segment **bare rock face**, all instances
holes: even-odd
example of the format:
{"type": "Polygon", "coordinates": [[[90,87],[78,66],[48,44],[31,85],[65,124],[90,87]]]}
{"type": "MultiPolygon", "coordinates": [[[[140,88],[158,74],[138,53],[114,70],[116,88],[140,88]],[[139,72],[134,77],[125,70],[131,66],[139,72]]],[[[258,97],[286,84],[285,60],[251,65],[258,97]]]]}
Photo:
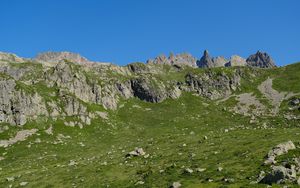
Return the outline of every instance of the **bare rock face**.
{"type": "Polygon", "coordinates": [[[21,89],[17,89],[17,85],[15,81],[11,79],[0,78],[0,122],[4,122],[9,123],[13,125],[24,125],[27,121],[29,119],[39,115],[48,115],[48,113],[44,102],[39,94],[35,93],[29,93],[21,89]]]}
{"type": "Polygon", "coordinates": [[[188,89],[192,91],[196,91],[199,95],[212,99],[218,99],[229,95],[232,91],[236,90],[239,85],[240,85],[240,81],[241,77],[238,73],[235,74],[231,77],[223,73],[221,74],[216,74],[211,71],[201,75],[198,75],[190,73],[186,75],[186,82],[188,86],[188,89]]]}
{"type": "Polygon", "coordinates": [[[165,88],[163,84],[154,84],[150,82],[150,80],[143,78],[139,78],[135,80],[132,80],[131,83],[134,96],[142,100],[144,100],[148,102],[160,102],[166,99],[167,98],[167,94],[165,88]]]}
{"type": "Polygon", "coordinates": [[[1,61],[8,62],[21,63],[27,61],[23,58],[21,58],[14,54],[10,53],[8,53],[0,52],[0,63],[1,61]]]}
{"type": "Polygon", "coordinates": [[[221,56],[215,57],[212,58],[209,54],[210,53],[206,50],[205,50],[203,55],[200,60],[197,61],[197,66],[200,68],[207,68],[220,67],[224,67],[227,62],[229,61],[225,59],[225,58],[221,56]]]}
{"type": "Polygon", "coordinates": [[[231,55],[230,61],[225,65],[229,67],[238,66],[246,66],[246,60],[243,58],[239,56],[235,55],[233,55],[232,57],[231,55]]]}
{"type": "Polygon", "coordinates": [[[265,53],[258,51],[257,53],[249,56],[246,61],[248,66],[264,68],[272,68],[276,67],[275,63],[271,57],[266,53],[265,53]]]}
{"type": "Polygon", "coordinates": [[[70,52],[45,52],[37,55],[38,56],[33,59],[40,62],[56,63],[64,60],[68,60],[75,63],[83,64],[87,64],[92,63],[84,57],[83,57],[78,54],[70,52]]]}
{"type": "MultiPolygon", "coordinates": [[[[126,66],[118,66],[110,64],[100,64],[94,63],[90,66],[90,61],[77,54],[66,52],[48,52],[38,55],[33,61],[16,64],[17,60],[15,56],[5,56],[9,61],[1,61],[0,72],[0,122],[5,122],[14,125],[25,125],[29,120],[34,120],[41,116],[56,119],[70,117],[79,117],[73,121],[66,121],[65,124],[70,126],[77,125],[81,127],[85,124],[91,124],[92,119],[96,117],[90,111],[89,105],[102,105],[104,109],[111,110],[117,110],[119,100],[135,97],[148,102],[159,103],[169,98],[176,99],[181,96],[183,91],[199,93],[197,94],[211,99],[218,99],[227,96],[239,87],[241,75],[238,71],[229,74],[221,69],[214,71],[210,69],[203,71],[192,71],[190,67],[197,68],[196,62],[196,58],[186,53],[174,55],[172,54],[168,57],[164,56],[160,56],[151,61],[149,59],[148,64],[138,63],[133,63],[126,66]],[[171,67],[158,65],[163,64],[172,65],[171,67]],[[170,77],[164,77],[164,74],[170,74],[170,77]],[[50,62],[51,66],[47,66],[50,62]]],[[[204,55],[198,63],[201,62],[202,67],[223,67],[227,61],[224,57],[211,58],[206,50],[204,55]]]]}
{"type": "Polygon", "coordinates": [[[151,59],[147,60],[147,64],[159,64],[176,65],[184,65],[193,67],[197,67],[196,62],[197,61],[195,57],[194,57],[190,54],[186,53],[178,54],[175,55],[171,53],[169,57],[164,56],[166,55],[161,55],[157,57],[153,60],[151,59]]]}
{"type": "Polygon", "coordinates": [[[228,60],[221,56],[217,56],[219,57],[212,58],[213,63],[214,67],[224,67],[227,62],[228,64],[228,60]]]}
{"type": "Polygon", "coordinates": [[[203,55],[200,60],[197,61],[197,66],[201,68],[210,68],[214,67],[214,64],[212,59],[207,50],[205,50],[203,54],[203,55]]]}

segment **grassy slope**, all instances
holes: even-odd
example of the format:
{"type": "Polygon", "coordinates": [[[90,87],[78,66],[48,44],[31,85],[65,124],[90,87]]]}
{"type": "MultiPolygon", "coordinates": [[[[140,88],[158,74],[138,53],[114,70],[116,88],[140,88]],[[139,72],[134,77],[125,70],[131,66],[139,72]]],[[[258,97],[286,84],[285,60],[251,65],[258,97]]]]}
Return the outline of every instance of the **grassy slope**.
{"type": "MultiPolygon", "coordinates": [[[[174,181],[180,181],[184,187],[254,187],[248,183],[252,181],[263,167],[261,165],[264,157],[271,147],[287,140],[291,140],[295,143],[300,142],[300,130],[297,126],[298,122],[288,122],[279,116],[274,118],[260,118],[258,124],[249,124],[250,118],[237,115],[233,115],[227,111],[223,110],[225,103],[217,104],[211,101],[185,93],[182,97],[176,100],[168,100],[158,104],[147,103],[136,99],[121,102],[125,105],[115,112],[109,112],[110,120],[94,120],[91,125],[82,129],[63,126],[63,121],[42,120],[27,124],[24,128],[39,127],[39,135],[35,135],[6,149],[0,147],[0,153],[4,154],[5,160],[0,161],[0,183],[2,188],[9,185],[18,186],[21,181],[29,182],[28,187],[71,187],[75,185],[79,187],[124,187],[168,187],[174,181]],[[147,159],[138,157],[130,159],[124,158],[127,152],[131,151],[136,147],[141,147],[151,156],[147,159]],[[59,133],[71,136],[71,139],[65,139],[64,144],[54,144],[59,133]],[[198,167],[207,169],[206,171],[189,174],[183,173],[186,167],[194,169],[198,167]],[[48,128],[52,124],[54,128],[54,135],[46,135],[42,129],[48,128]],[[262,129],[258,128],[264,121],[274,129],[262,129]],[[228,184],[221,180],[225,178],[234,178],[234,184],[228,184]],[[15,182],[7,182],[6,177],[16,177],[15,182]],[[68,166],[70,160],[75,160],[78,164],[74,166],[68,166]],[[145,181],[144,185],[135,186],[137,181],[145,181]],[[34,143],[36,138],[40,138],[42,143],[34,143]],[[214,179],[212,183],[206,182],[207,178],[214,179]],[[217,167],[223,167],[223,171],[218,172],[217,167]],[[235,128],[227,133],[223,130],[235,128]],[[242,125],[248,129],[241,128],[242,125]],[[208,139],[204,140],[205,135],[208,139]]],[[[277,69],[277,74],[262,70],[264,77],[277,75],[274,84],[277,90],[290,90],[295,92],[300,91],[300,87],[296,80],[300,74],[299,63],[290,67],[277,69]],[[287,88],[288,83],[294,85],[287,88]]],[[[255,79],[250,87],[243,87],[243,91],[250,91],[257,92],[255,88],[261,81],[255,79]]],[[[11,128],[9,132],[11,137],[18,128],[11,128]]],[[[7,138],[8,131],[0,134],[1,138],[7,138]]],[[[171,78],[177,75],[166,75],[171,78]]],[[[265,187],[265,185],[257,185],[257,187],[265,187]]],[[[246,79],[243,86],[247,83],[246,79]]]]}

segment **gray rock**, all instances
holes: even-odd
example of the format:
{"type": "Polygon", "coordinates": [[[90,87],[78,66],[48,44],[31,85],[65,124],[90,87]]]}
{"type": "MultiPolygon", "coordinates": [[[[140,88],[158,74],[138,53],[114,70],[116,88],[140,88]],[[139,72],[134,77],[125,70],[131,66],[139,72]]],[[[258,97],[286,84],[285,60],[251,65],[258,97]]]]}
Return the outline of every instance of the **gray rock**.
{"type": "Polygon", "coordinates": [[[45,104],[41,96],[37,93],[30,93],[22,89],[17,89],[16,82],[12,79],[0,78],[0,122],[5,122],[14,125],[18,125],[22,126],[26,123],[28,118],[40,115],[49,115],[45,104]]]}
{"type": "Polygon", "coordinates": [[[246,60],[243,58],[239,56],[235,55],[233,55],[232,57],[231,55],[230,61],[225,65],[230,67],[237,66],[246,66],[246,60]]]}
{"type": "Polygon", "coordinates": [[[41,62],[56,63],[61,61],[66,60],[76,63],[83,64],[87,64],[91,63],[90,61],[83,57],[78,54],[70,52],[45,52],[37,55],[34,59],[35,60],[41,62]]]}
{"type": "Polygon", "coordinates": [[[227,64],[225,63],[228,63],[228,60],[221,56],[216,57],[212,58],[213,63],[213,67],[223,67],[227,64]]]}
{"type": "Polygon", "coordinates": [[[241,78],[238,72],[237,72],[233,75],[230,77],[224,73],[220,74],[216,74],[212,71],[209,71],[204,74],[199,74],[188,73],[186,76],[186,84],[188,85],[188,89],[191,91],[196,91],[199,95],[212,99],[217,99],[230,95],[232,91],[236,90],[236,89],[240,84],[240,80],[241,78]]]}
{"type": "Polygon", "coordinates": [[[300,104],[300,99],[298,98],[296,98],[290,101],[291,106],[292,105],[295,106],[300,104]]]}
{"type": "Polygon", "coordinates": [[[151,83],[149,79],[141,78],[137,78],[139,79],[132,80],[131,83],[133,92],[135,97],[140,98],[138,99],[144,100],[148,102],[160,102],[166,99],[167,98],[167,94],[163,84],[159,84],[155,85],[152,83],[151,83]]]}
{"type": "Polygon", "coordinates": [[[289,150],[293,150],[296,149],[296,148],[293,142],[292,141],[288,141],[288,142],[278,144],[278,145],[273,148],[269,151],[266,159],[264,163],[265,164],[275,164],[276,162],[275,160],[277,156],[279,156],[283,154],[288,153],[289,150]]]}
{"type": "Polygon", "coordinates": [[[14,54],[10,53],[0,52],[0,62],[2,61],[7,62],[22,63],[26,61],[26,59],[25,58],[21,58],[14,54]]]}
{"type": "Polygon", "coordinates": [[[205,50],[203,54],[203,55],[200,60],[197,61],[197,66],[201,68],[210,68],[215,67],[214,63],[207,50],[205,50]]]}
{"type": "Polygon", "coordinates": [[[169,187],[172,188],[180,188],[182,186],[180,182],[173,182],[171,186],[169,187]]]}
{"type": "Polygon", "coordinates": [[[178,66],[184,65],[193,67],[197,67],[196,62],[197,61],[195,57],[194,58],[191,54],[185,53],[178,54],[174,55],[172,52],[169,57],[164,56],[166,55],[161,55],[157,57],[153,60],[151,59],[147,60],[147,64],[159,64],[176,65],[180,65],[178,66]]]}
{"type": "Polygon", "coordinates": [[[139,147],[135,148],[136,149],[132,151],[127,154],[126,157],[137,156],[144,156],[146,154],[142,148],[137,148],[139,147]]]}
{"type": "Polygon", "coordinates": [[[283,183],[287,181],[293,182],[296,181],[296,173],[295,168],[293,165],[289,168],[282,166],[274,166],[273,165],[272,170],[270,173],[266,174],[266,176],[262,178],[259,182],[260,183],[270,184],[270,185],[274,183],[278,184],[283,183]]]}
{"type": "Polygon", "coordinates": [[[271,57],[266,53],[265,53],[258,51],[256,52],[258,53],[249,56],[246,61],[248,66],[264,68],[272,68],[276,67],[275,63],[271,57]]]}

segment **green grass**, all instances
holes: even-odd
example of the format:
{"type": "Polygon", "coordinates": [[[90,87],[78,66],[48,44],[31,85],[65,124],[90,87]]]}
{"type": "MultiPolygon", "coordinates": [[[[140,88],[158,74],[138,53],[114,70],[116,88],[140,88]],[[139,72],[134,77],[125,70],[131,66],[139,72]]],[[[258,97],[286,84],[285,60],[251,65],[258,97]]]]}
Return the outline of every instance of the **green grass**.
{"type": "MultiPolygon", "coordinates": [[[[273,124],[276,129],[253,129],[259,126],[255,124],[248,125],[249,118],[238,115],[233,116],[229,112],[222,110],[222,106],[217,106],[211,101],[188,94],[184,94],[179,100],[167,100],[158,104],[143,102],[137,99],[131,99],[123,102],[124,106],[113,113],[109,113],[110,120],[95,119],[92,124],[82,129],[63,126],[63,120],[42,120],[25,125],[25,129],[36,127],[40,128],[39,135],[35,135],[6,149],[1,148],[1,153],[6,153],[5,160],[0,161],[0,165],[2,169],[0,176],[0,184],[5,187],[11,184],[16,186],[23,181],[29,182],[28,187],[71,187],[75,184],[79,187],[123,187],[136,187],[134,183],[144,180],[145,184],[137,187],[168,187],[174,181],[180,181],[184,187],[228,187],[228,183],[222,181],[223,178],[234,178],[234,185],[229,187],[250,187],[250,181],[255,180],[255,176],[259,173],[265,155],[271,147],[288,139],[296,143],[300,141],[297,133],[300,133],[299,128],[286,128],[276,125],[274,120],[264,120],[273,124]],[[125,158],[125,154],[136,147],[141,147],[151,156],[147,159],[139,157],[129,159],[125,158]],[[189,174],[184,173],[184,169],[188,167],[194,169],[199,167],[208,169],[205,172],[189,174]],[[72,137],[65,140],[63,144],[53,144],[58,133],[72,137]],[[51,124],[54,128],[54,135],[46,135],[43,130],[51,124]],[[15,182],[6,182],[5,177],[17,176],[15,182]],[[78,164],[74,166],[68,166],[70,160],[75,160],[78,164]],[[224,129],[234,128],[236,129],[224,134],[224,129]],[[43,143],[34,143],[35,138],[40,138],[43,143]],[[207,178],[214,179],[212,183],[206,182],[207,178]],[[223,171],[217,172],[219,166],[223,167],[223,171]],[[251,129],[237,128],[242,125],[251,129]],[[79,146],[81,141],[85,146],[79,146]],[[27,147],[31,142],[31,148],[27,147]],[[204,140],[205,135],[208,139],[204,140]]],[[[261,188],[265,185],[256,185],[261,188]]]]}
{"type": "MultiPolygon", "coordinates": [[[[178,181],[185,187],[191,188],[206,187],[267,187],[262,184],[250,184],[257,176],[261,170],[267,171],[268,167],[262,166],[265,156],[272,147],[282,142],[292,140],[298,147],[300,140],[299,120],[289,121],[283,118],[283,113],[288,111],[288,101],[283,101],[280,113],[274,117],[257,117],[257,123],[249,123],[251,118],[230,112],[228,108],[235,106],[237,102],[234,96],[218,104],[214,101],[188,93],[183,92],[182,96],[175,100],[168,99],[160,103],[148,103],[135,98],[127,100],[120,99],[117,111],[107,111],[109,119],[105,120],[98,118],[94,119],[91,125],[86,125],[82,130],[78,127],[68,127],[64,125],[64,120],[71,121],[79,117],[71,117],[54,119],[41,117],[34,121],[29,122],[23,127],[17,127],[9,126],[9,130],[0,133],[0,140],[12,138],[20,130],[24,129],[39,128],[38,133],[23,141],[6,148],[0,148],[0,155],[6,159],[0,161],[0,187],[18,187],[20,182],[30,182],[26,187],[131,187],[169,187],[174,181],[178,181]],[[136,147],[142,147],[149,156],[148,158],[141,157],[125,158],[126,154],[136,147]],[[53,135],[48,135],[43,131],[53,125],[53,135]],[[58,142],[57,136],[60,134],[71,137],[58,142]],[[188,167],[194,170],[193,174],[188,174],[183,171],[188,167]],[[206,168],[205,172],[195,172],[196,168],[206,168]],[[223,178],[234,179],[233,183],[224,182],[223,178]],[[260,128],[264,122],[271,128],[264,129],[260,128]],[[15,181],[7,182],[6,177],[15,177],[15,181]],[[76,161],[77,165],[69,166],[70,160],[76,161]],[[42,143],[34,143],[37,138],[41,139],[42,143]],[[135,185],[139,181],[143,181],[144,185],[135,185]],[[223,167],[222,171],[217,171],[217,167],[223,167]],[[207,182],[210,178],[214,182],[207,182]]],[[[168,86],[169,81],[185,82],[185,74],[192,73],[200,76],[206,72],[211,72],[216,77],[221,74],[231,76],[240,69],[243,73],[241,86],[234,94],[252,92],[264,105],[268,104],[256,87],[269,77],[274,78],[274,87],[280,91],[300,92],[299,80],[300,64],[296,64],[285,67],[269,70],[265,69],[234,68],[198,69],[187,68],[179,69],[166,65],[160,65],[160,74],[151,74],[151,84],[155,78],[168,86]]],[[[17,88],[30,93],[38,92],[47,101],[58,101],[60,106],[64,105],[57,96],[51,94],[59,92],[57,87],[47,87],[44,82],[38,82],[33,85],[29,86],[17,80],[17,88]]],[[[139,75],[112,74],[109,70],[104,70],[109,76],[109,80],[104,80],[100,77],[94,79],[103,84],[120,80],[124,81],[139,75]]],[[[84,73],[91,84],[97,72],[87,72],[76,65],[71,65],[74,73],[79,71],[84,73]]],[[[100,111],[105,111],[101,105],[80,102],[86,106],[89,112],[100,111]]],[[[300,149],[280,157],[279,161],[288,160],[295,156],[299,157],[300,149]]],[[[67,93],[71,98],[76,96],[67,93]]],[[[6,79],[10,79],[6,75],[2,75],[6,79]]],[[[8,125],[0,123],[1,127],[8,125]]]]}

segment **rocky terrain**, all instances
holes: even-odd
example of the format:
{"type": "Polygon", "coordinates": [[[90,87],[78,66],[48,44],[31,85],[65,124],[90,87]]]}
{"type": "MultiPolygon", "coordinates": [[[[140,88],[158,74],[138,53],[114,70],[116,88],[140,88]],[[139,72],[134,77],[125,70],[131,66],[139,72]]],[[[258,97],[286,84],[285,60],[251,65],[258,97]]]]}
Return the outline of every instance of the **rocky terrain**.
{"type": "Polygon", "coordinates": [[[264,187],[268,185],[278,185],[297,186],[300,182],[300,142],[299,138],[300,102],[300,64],[296,63],[283,67],[277,67],[269,55],[259,51],[245,59],[235,54],[228,59],[221,56],[211,57],[206,49],[200,59],[186,53],[167,56],[161,55],[145,63],[137,62],[122,66],[102,62],[94,62],[77,54],[66,52],[48,52],[39,54],[34,58],[23,58],[7,53],[0,53],[0,184],[4,187],[146,187],[220,187],[224,186],[249,187],[264,187]]]}

